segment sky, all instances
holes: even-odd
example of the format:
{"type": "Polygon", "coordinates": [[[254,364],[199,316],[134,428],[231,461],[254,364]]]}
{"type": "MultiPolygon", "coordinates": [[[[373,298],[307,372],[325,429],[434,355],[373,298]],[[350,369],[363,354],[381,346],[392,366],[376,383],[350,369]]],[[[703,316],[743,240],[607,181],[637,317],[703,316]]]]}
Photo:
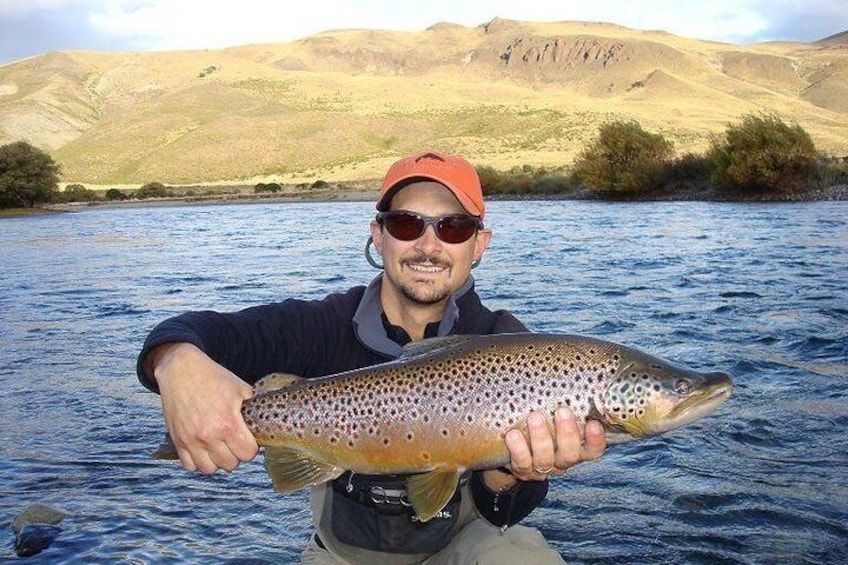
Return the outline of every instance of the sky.
{"type": "Polygon", "coordinates": [[[772,40],[813,41],[848,30],[848,2],[844,0],[573,0],[428,0],[419,3],[401,0],[0,0],[0,64],[49,51],[77,49],[108,51],[151,51],[193,49],[216,49],[235,45],[289,41],[327,30],[357,28],[420,31],[440,21],[475,27],[496,17],[529,21],[594,21],[614,23],[637,29],[657,29],[687,37],[744,44],[772,40]]]}

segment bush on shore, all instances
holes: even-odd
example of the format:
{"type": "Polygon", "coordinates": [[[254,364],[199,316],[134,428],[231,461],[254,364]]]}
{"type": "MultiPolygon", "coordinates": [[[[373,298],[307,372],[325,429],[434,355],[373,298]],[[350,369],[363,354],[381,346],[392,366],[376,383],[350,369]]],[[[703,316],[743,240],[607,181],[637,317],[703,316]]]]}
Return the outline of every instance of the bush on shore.
{"type": "Polygon", "coordinates": [[[133,195],[136,199],[161,198],[169,197],[173,196],[172,191],[166,186],[163,183],[154,181],[141,186],[133,195]]]}
{"type": "Polygon", "coordinates": [[[812,186],[817,169],[818,155],[814,144],[808,133],[798,124],[788,125],[774,114],[745,115],[741,122],[728,125],[723,135],[713,136],[707,156],[711,166],[711,179],[713,183],[727,191],[741,193],[776,191],[786,193],[809,190],[812,186]]]}
{"type": "Polygon", "coordinates": [[[60,166],[54,162],[49,154],[25,141],[20,141],[0,146],[0,208],[11,208],[15,207],[32,208],[39,204],[51,202],[58,190],[60,166]]]}
{"type": "Polygon", "coordinates": [[[589,187],[615,193],[635,193],[657,188],[663,179],[664,172],[673,152],[673,144],[660,134],[653,134],[644,130],[638,122],[632,121],[626,122],[616,121],[600,126],[597,138],[590,143],[580,154],[574,164],[572,173],[577,181],[589,187]]]}

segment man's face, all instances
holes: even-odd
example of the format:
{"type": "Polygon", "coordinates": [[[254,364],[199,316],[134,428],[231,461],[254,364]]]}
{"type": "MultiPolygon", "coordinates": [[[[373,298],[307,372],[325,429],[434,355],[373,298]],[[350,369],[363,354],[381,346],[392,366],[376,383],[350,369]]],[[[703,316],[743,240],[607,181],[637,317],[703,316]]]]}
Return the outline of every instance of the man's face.
{"type": "MultiPolygon", "coordinates": [[[[435,226],[428,226],[420,237],[412,241],[402,241],[393,237],[375,221],[370,226],[376,249],[382,256],[385,272],[383,283],[384,292],[392,293],[397,301],[422,305],[433,305],[445,302],[468,278],[473,261],[480,258],[491,236],[488,230],[479,231],[465,242],[454,244],[444,242],[435,235],[435,226]]],[[[467,214],[450,191],[442,185],[432,182],[418,182],[405,187],[394,195],[389,209],[393,211],[402,210],[433,217],[451,214],[467,214]]]]}

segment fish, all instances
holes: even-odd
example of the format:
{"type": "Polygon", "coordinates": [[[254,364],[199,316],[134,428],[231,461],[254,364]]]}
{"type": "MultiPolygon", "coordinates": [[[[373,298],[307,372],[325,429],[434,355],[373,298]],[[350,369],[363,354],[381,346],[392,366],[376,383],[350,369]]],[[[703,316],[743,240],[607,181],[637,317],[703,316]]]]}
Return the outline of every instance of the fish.
{"type": "Polygon", "coordinates": [[[526,419],[532,410],[543,413],[551,430],[556,409],[567,405],[581,424],[592,418],[602,423],[608,444],[612,445],[671,431],[707,416],[731,396],[734,378],[726,372],[701,372],[664,360],[634,348],[588,336],[528,332],[490,335],[459,335],[427,339],[409,344],[397,360],[323,377],[304,379],[294,375],[276,374],[258,382],[257,394],[242,403],[242,417],[260,446],[264,447],[265,466],[276,491],[289,492],[331,481],[346,471],[375,475],[406,475],[407,499],[422,522],[437,516],[452,496],[463,473],[505,466],[510,458],[504,437],[512,428],[527,434],[526,419]]]}

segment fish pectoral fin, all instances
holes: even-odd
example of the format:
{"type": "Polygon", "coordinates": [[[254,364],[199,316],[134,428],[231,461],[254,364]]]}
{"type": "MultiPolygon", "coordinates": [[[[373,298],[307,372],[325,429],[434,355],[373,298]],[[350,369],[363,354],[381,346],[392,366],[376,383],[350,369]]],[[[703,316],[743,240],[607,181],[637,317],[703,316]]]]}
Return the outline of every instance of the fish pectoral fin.
{"type": "Polygon", "coordinates": [[[635,436],[632,431],[619,422],[614,422],[604,416],[593,401],[590,407],[589,412],[587,416],[587,420],[591,419],[599,422],[605,431],[606,441],[608,445],[620,444],[628,442],[642,436],[635,436]]]}
{"type": "Polygon", "coordinates": [[[445,507],[455,493],[461,474],[460,470],[453,469],[449,470],[437,470],[425,473],[413,475],[407,478],[407,488],[409,500],[419,519],[424,523],[429,520],[445,507]]]}
{"type": "Polygon", "coordinates": [[[329,463],[323,462],[315,459],[298,450],[287,447],[273,446],[265,448],[265,466],[272,480],[274,489],[279,492],[286,492],[316,485],[336,478],[343,473],[344,469],[329,463]]]}
{"type": "Polygon", "coordinates": [[[288,387],[301,381],[303,378],[299,376],[291,374],[290,373],[271,373],[262,378],[253,385],[253,395],[257,396],[288,387]]]}

